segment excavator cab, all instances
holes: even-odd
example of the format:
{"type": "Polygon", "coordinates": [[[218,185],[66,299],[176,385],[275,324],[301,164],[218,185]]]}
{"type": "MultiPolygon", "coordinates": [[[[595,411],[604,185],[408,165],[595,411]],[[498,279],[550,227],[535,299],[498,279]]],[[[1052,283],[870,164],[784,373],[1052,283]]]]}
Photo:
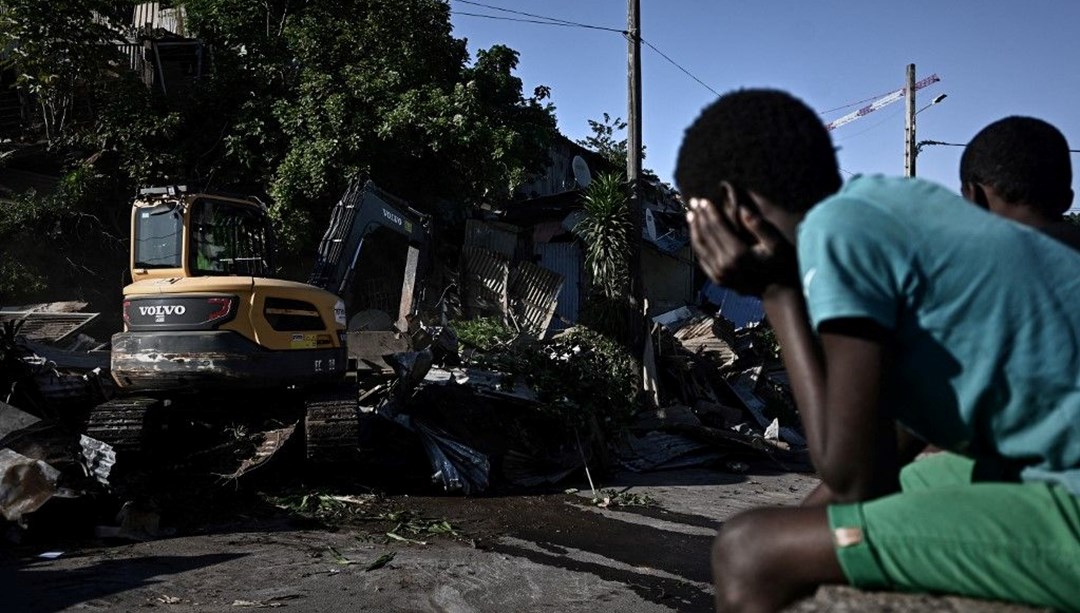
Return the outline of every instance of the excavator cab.
{"type": "Polygon", "coordinates": [[[153,188],[142,190],[142,197],[134,202],[132,225],[132,279],[234,275],[269,277],[269,228],[265,208],[257,202],[215,195],[175,196],[179,188],[153,188]]]}
{"type": "Polygon", "coordinates": [[[132,206],[131,284],[124,288],[124,330],[112,338],[111,374],[122,389],[143,391],[184,388],[225,389],[291,386],[342,380],[347,366],[344,302],[331,292],[306,284],[270,278],[270,230],[265,206],[255,200],[217,194],[187,192],[183,187],[143,189],[132,206]]]}

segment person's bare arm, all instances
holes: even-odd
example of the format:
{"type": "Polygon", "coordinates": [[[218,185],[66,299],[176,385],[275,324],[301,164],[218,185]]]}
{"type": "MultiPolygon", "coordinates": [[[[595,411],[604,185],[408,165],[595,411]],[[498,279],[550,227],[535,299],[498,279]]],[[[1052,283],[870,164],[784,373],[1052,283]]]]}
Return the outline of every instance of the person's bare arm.
{"type": "Polygon", "coordinates": [[[770,286],[763,295],[766,311],[778,337],[806,434],[811,459],[836,502],[866,499],[897,491],[899,468],[894,419],[881,410],[881,382],[886,342],[885,331],[871,320],[861,319],[826,321],[820,328],[820,351],[811,330],[800,287],[770,286]]]}
{"type": "MultiPolygon", "coordinates": [[[[896,429],[897,453],[897,468],[902,468],[913,461],[923,452],[930,449],[926,442],[912,434],[905,428],[897,424],[896,429]]],[[[806,507],[821,506],[841,502],[823,481],[816,487],[800,502],[800,506],[806,507]]]]}
{"type": "Polygon", "coordinates": [[[762,297],[770,323],[776,331],[806,434],[811,459],[836,502],[871,498],[897,489],[897,449],[893,419],[881,411],[880,393],[887,334],[885,330],[869,319],[853,319],[825,322],[820,329],[820,346],[811,328],[797,275],[793,247],[755,211],[735,204],[731,190],[725,213],[708,203],[697,203],[690,216],[692,239],[704,270],[714,281],[745,293],[757,293],[762,297]]]}

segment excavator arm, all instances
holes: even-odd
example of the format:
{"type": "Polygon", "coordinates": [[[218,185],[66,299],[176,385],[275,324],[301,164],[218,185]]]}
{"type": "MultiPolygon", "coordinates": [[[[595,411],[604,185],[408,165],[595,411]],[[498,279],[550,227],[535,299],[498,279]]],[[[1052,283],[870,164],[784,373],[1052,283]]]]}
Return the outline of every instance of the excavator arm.
{"type": "Polygon", "coordinates": [[[412,306],[412,290],[414,286],[420,252],[427,247],[430,236],[430,217],[412,208],[405,202],[380,189],[371,180],[362,183],[353,182],[334,208],[326,231],[320,242],[315,266],[308,283],[335,293],[346,301],[346,310],[351,312],[350,298],[358,260],[363,249],[365,238],[381,226],[405,236],[409,243],[406,267],[406,277],[399,317],[403,317],[412,306]]]}

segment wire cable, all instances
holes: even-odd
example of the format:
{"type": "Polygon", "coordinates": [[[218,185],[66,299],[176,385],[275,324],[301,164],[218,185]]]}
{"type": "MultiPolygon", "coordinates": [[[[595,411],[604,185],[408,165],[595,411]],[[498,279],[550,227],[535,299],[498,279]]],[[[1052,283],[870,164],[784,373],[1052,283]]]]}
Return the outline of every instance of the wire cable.
{"type": "MultiPolygon", "coordinates": [[[[514,22],[566,27],[594,28],[591,26],[582,25],[549,21],[544,21],[532,19],[517,18],[483,14],[460,11],[452,11],[453,15],[467,16],[514,22]]],[[[596,29],[609,30],[606,28],[594,27],[596,29]]],[[[622,32],[617,30],[610,30],[617,32],[622,32]]]]}
{"type": "Polygon", "coordinates": [[[514,21],[524,21],[530,23],[538,23],[546,25],[557,25],[568,26],[607,31],[625,34],[626,32],[620,29],[593,25],[519,11],[468,0],[453,0],[460,3],[531,18],[545,21],[527,21],[519,19],[469,13],[457,12],[458,14],[514,21]]]}
{"type": "MultiPolygon", "coordinates": [[[[462,11],[451,11],[455,15],[467,16],[507,21],[566,27],[575,27],[620,33],[625,37],[629,37],[629,32],[614,28],[586,24],[498,7],[468,0],[454,0],[461,3],[523,16],[530,18],[528,19],[491,15],[462,11]]],[[[649,41],[639,37],[642,42],[668,62],[719,98],[720,93],[699,78],[662,51],[649,41]]]]}
{"type": "Polygon", "coordinates": [[[721,94],[672,59],[651,43],[643,38],[639,37],[642,42],[674,66],[718,97],[721,95],[721,94]]]}

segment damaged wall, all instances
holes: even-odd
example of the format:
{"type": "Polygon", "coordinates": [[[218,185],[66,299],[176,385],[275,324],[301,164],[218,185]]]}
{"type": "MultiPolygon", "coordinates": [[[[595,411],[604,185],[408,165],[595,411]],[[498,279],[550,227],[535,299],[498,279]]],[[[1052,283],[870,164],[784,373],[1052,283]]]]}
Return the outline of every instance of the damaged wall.
{"type": "Polygon", "coordinates": [[[691,246],[685,246],[676,253],[669,255],[647,247],[641,251],[642,280],[648,302],[648,318],[682,306],[695,303],[697,291],[694,280],[695,267],[692,258],[691,246]]]}

